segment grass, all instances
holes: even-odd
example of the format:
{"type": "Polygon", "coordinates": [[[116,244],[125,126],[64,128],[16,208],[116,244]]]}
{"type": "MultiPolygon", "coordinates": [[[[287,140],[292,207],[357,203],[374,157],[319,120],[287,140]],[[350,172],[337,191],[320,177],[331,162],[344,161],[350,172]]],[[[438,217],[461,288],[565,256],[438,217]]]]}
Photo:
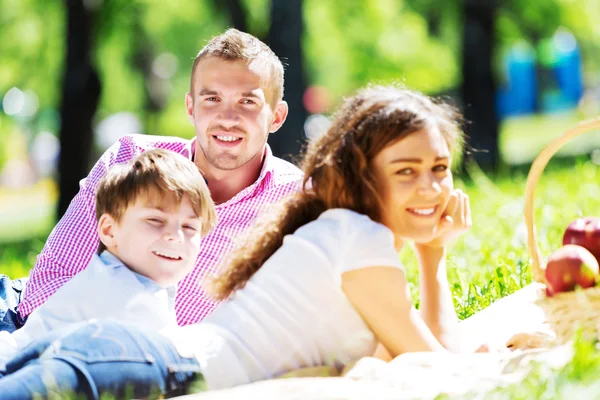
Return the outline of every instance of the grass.
{"type": "MultiPolygon", "coordinates": [[[[460,318],[465,318],[486,307],[492,302],[511,293],[528,284],[531,280],[523,219],[523,198],[527,169],[516,168],[492,180],[480,171],[472,169],[469,177],[457,177],[456,186],[464,188],[470,197],[474,224],[472,230],[463,236],[449,251],[449,275],[457,311],[460,318]]],[[[600,168],[586,157],[564,160],[556,159],[551,162],[539,183],[536,193],[536,225],[542,254],[547,255],[560,246],[563,230],[571,220],[583,215],[600,215],[600,168]]],[[[561,370],[552,370],[540,364],[521,384],[500,388],[485,394],[482,398],[499,399],[566,399],[567,394],[575,393],[577,398],[600,399],[600,384],[597,378],[600,372],[600,353],[595,345],[587,342],[578,342],[574,360],[561,370]]],[[[0,253],[0,270],[14,278],[26,275],[43,245],[45,235],[39,235],[35,238],[13,244],[3,244],[0,253]]],[[[419,293],[416,260],[408,247],[400,256],[407,267],[413,299],[417,302],[419,293]]]]}

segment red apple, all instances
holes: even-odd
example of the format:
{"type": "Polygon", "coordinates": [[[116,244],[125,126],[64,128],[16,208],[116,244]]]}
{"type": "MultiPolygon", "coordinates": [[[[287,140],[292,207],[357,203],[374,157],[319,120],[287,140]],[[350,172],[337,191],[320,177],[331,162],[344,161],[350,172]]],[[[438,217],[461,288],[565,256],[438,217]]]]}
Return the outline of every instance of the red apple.
{"type": "Polygon", "coordinates": [[[583,288],[593,287],[596,283],[596,279],[599,273],[599,266],[598,262],[592,254],[586,249],[580,246],[574,245],[566,245],[553,253],[548,260],[545,271],[545,275],[547,282],[547,294],[551,295],[555,293],[570,291],[574,290],[577,285],[583,288]]]}
{"type": "Polygon", "coordinates": [[[569,224],[563,236],[563,245],[572,244],[581,246],[587,249],[595,256],[596,260],[600,263],[600,218],[596,217],[585,217],[583,218],[579,218],[569,224]]]}

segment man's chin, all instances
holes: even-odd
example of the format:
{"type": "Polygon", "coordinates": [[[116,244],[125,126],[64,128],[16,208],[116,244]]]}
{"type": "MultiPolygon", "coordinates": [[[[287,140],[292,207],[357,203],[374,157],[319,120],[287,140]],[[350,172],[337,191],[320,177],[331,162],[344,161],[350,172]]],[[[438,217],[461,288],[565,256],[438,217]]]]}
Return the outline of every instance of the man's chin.
{"type": "Polygon", "coordinates": [[[210,165],[220,170],[229,171],[237,169],[246,164],[240,161],[239,157],[230,155],[220,155],[222,156],[212,157],[209,161],[210,165]]]}

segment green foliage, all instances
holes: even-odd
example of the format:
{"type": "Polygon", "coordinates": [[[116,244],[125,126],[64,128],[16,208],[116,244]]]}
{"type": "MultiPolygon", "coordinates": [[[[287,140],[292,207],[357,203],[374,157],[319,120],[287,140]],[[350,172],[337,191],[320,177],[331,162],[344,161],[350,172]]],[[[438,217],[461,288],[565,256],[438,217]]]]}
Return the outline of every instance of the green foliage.
{"type": "MultiPolygon", "coordinates": [[[[311,82],[326,86],[339,96],[373,81],[380,83],[401,82],[412,88],[429,92],[440,92],[456,85],[459,73],[457,57],[459,53],[456,43],[460,33],[455,31],[441,37],[432,36],[425,18],[401,1],[379,0],[375,1],[361,0],[340,3],[337,7],[328,2],[322,2],[315,0],[307,0],[305,8],[306,36],[304,47],[308,61],[307,65],[311,82]]],[[[456,7],[449,6],[447,12],[448,19],[456,16],[456,7]]]]}
{"type": "MultiPolygon", "coordinates": [[[[307,79],[309,83],[323,85],[329,89],[336,100],[368,82],[404,82],[407,86],[430,93],[448,92],[460,84],[460,52],[462,44],[462,2],[446,1],[443,8],[434,0],[372,0],[332,1],[304,0],[305,35],[303,44],[307,79]]],[[[209,38],[225,29],[231,23],[223,11],[215,9],[213,1],[195,1],[105,0],[97,3],[93,30],[94,60],[100,72],[103,88],[97,120],[119,111],[130,111],[140,115],[147,134],[184,135],[191,132],[183,111],[183,97],[189,86],[189,75],[192,59],[209,38]],[[164,53],[173,55],[177,62],[175,74],[166,81],[166,103],[157,111],[148,110],[145,86],[148,82],[140,70],[140,56],[145,50],[152,59],[164,53]],[[149,120],[150,111],[159,115],[149,120]]],[[[45,2],[37,0],[6,0],[0,3],[0,24],[4,40],[0,41],[0,95],[13,86],[33,90],[38,96],[41,110],[58,108],[64,56],[65,9],[63,1],[45,2]]],[[[559,26],[565,26],[575,34],[582,48],[585,71],[590,82],[600,66],[596,22],[600,17],[600,10],[588,0],[555,0],[540,2],[512,0],[500,4],[497,21],[499,55],[507,47],[524,38],[531,40],[551,35],[559,26]]],[[[269,28],[270,0],[242,0],[250,31],[264,38],[269,28]]],[[[28,127],[34,135],[40,129],[33,120],[28,127]]],[[[51,130],[55,133],[59,126],[53,123],[51,130]]],[[[0,136],[7,134],[0,124],[0,136]]]]}

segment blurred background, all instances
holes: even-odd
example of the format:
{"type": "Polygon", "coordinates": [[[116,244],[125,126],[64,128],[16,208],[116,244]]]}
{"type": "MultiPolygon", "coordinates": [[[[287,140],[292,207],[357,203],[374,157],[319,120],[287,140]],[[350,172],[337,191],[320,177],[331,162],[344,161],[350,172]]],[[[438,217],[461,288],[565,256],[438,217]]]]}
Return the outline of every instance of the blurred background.
{"type": "MultiPolygon", "coordinates": [[[[141,133],[191,138],[195,134],[185,115],[184,103],[193,58],[206,41],[231,26],[250,33],[265,41],[286,64],[285,98],[290,105],[290,115],[283,128],[269,139],[275,154],[293,160],[305,140],[327,128],[329,114],[345,95],[368,83],[398,82],[431,95],[441,96],[461,109],[468,122],[465,126],[473,150],[471,156],[489,177],[529,163],[547,142],[578,121],[600,114],[600,0],[91,0],[0,0],[0,247],[37,237],[43,241],[78,189],[78,183],[101,153],[123,134],[141,133]]],[[[591,134],[572,142],[563,150],[562,155],[590,154],[600,164],[600,134],[591,134]]]]}

